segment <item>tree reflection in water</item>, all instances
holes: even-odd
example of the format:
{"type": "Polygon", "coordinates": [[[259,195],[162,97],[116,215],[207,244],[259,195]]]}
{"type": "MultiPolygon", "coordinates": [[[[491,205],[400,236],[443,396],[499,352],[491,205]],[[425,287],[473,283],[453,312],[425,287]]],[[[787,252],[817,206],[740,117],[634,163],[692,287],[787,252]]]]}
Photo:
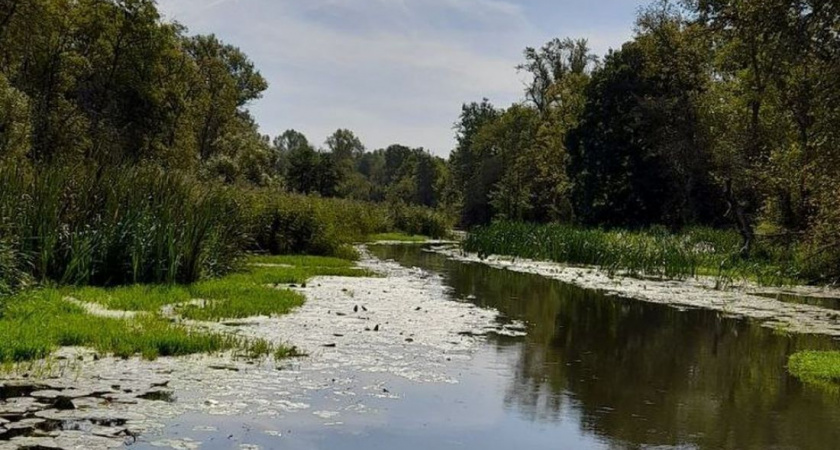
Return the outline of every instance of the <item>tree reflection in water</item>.
{"type": "Polygon", "coordinates": [[[376,256],[395,259],[402,264],[420,267],[442,273],[455,298],[498,309],[511,318],[525,320],[530,326],[525,339],[495,338],[492,343],[502,352],[518,352],[504,398],[508,409],[525,417],[550,424],[575,416],[582,428],[609,440],[618,446],[630,448],[653,445],[670,445],[707,448],[829,448],[840,440],[840,398],[804,386],[785,372],[787,357],[796,350],[838,348],[837,344],[825,336],[787,335],[746,320],[727,318],[713,311],[686,310],[615,297],[536,276],[447,260],[442,256],[421,251],[417,246],[375,247],[376,256]]]}

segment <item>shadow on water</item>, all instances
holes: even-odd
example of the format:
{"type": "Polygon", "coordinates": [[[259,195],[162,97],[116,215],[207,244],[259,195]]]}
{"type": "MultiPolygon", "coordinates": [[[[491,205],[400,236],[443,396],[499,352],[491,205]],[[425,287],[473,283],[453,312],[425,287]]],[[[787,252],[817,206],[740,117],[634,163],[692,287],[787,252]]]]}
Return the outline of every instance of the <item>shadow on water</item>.
{"type": "Polygon", "coordinates": [[[755,295],[776,300],[787,303],[803,304],[836,310],[840,311],[840,298],[820,297],[807,296],[785,293],[756,293],[755,295]]]}
{"type": "Polygon", "coordinates": [[[499,352],[517,352],[504,397],[506,409],[548,427],[568,418],[562,411],[577,409],[581,428],[625,449],[661,445],[694,448],[834,448],[840,440],[840,399],[803,385],[786,372],[787,357],[796,350],[838,348],[838,344],[827,337],[783,334],[750,321],[722,317],[718,312],[680,309],[610,296],[537,276],[448,260],[441,255],[425,252],[415,246],[372,247],[375,256],[440,273],[456,298],[495,308],[511,318],[527,321],[528,337],[518,340],[505,339],[493,342],[499,352]]]}

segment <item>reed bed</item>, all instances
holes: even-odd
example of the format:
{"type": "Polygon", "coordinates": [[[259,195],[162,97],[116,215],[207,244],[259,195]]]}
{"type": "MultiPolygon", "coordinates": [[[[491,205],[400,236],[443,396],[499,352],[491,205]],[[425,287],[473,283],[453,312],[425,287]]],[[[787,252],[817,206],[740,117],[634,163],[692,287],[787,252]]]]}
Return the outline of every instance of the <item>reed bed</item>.
{"type": "Polygon", "coordinates": [[[248,251],[263,254],[307,254],[352,259],[357,256],[350,243],[365,241],[369,235],[399,231],[436,237],[445,236],[451,222],[443,214],[424,208],[295,195],[264,189],[252,189],[204,183],[192,177],[154,166],[98,168],[81,165],[69,166],[54,165],[37,169],[21,165],[0,165],[0,262],[0,298],[34,283],[67,285],[187,284],[228,274],[248,251]]]}
{"type": "Polygon", "coordinates": [[[559,224],[544,225],[508,222],[498,222],[472,231],[464,242],[464,249],[484,257],[493,254],[559,262],[577,265],[597,266],[611,274],[620,272],[633,276],[646,276],[673,279],[682,279],[699,275],[716,276],[722,284],[737,279],[749,279],[764,284],[785,284],[798,281],[802,273],[792,250],[767,247],[758,248],[752,260],[739,257],[740,238],[734,231],[703,228],[692,228],[676,234],[659,227],[638,231],[589,229],[559,224]]]}

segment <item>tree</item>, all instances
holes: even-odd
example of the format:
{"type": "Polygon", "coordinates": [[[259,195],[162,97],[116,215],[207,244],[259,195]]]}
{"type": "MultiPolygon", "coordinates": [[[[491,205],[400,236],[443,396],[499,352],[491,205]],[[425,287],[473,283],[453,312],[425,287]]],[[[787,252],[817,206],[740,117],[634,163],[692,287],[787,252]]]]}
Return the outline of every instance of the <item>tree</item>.
{"type": "Polygon", "coordinates": [[[475,140],[483,126],[495,120],[500,114],[486,98],[480,103],[475,102],[463,105],[460,120],[456,125],[456,132],[457,146],[450,156],[450,165],[452,173],[452,181],[460,195],[459,200],[462,204],[460,221],[463,226],[470,226],[489,222],[493,216],[492,212],[489,208],[490,187],[496,178],[495,174],[498,170],[495,163],[489,155],[483,153],[475,144],[475,140]]]}
{"type": "Polygon", "coordinates": [[[583,39],[577,40],[567,38],[562,40],[558,39],[551,40],[538,50],[530,47],[526,48],[524,54],[526,62],[517,66],[518,70],[528,72],[531,76],[531,80],[526,89],[526,98],[542,113],[546,112],[558,99],[557,91],[553,89],[567,77],[587,74],[592,67],[597,65],[598,58],[590,53],[587,40],[583,39]]]}

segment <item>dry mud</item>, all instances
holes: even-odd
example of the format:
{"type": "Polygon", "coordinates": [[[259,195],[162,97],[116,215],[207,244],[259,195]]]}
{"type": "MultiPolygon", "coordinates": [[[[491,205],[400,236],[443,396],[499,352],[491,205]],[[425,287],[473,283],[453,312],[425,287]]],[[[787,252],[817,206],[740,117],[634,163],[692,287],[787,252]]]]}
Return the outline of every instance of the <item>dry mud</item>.
{"type": "Polygon", "coordinates": [[[833,288],[805,287],[769,288],[761,287],[745,282],[718,289],[713,278],[706,277],[684,280],[639,279],[627,276],[611,276],[593,267],[576,267],[553,262],[539,261],[495,255],[480,259],[477,254],[466,253],[454,246],[438,246],[429,250],[459,261],[484,264],[500,269],[540,275],[584,288],[598,290],[606,293],[653,303],[665,304],[680,308],[701,308],[719,311],[729,316],[759,320],[762,325],[788,332],[840,336],[840,311],[805,304],[789,303],[757,295],[778,293],[825,298],[840,298],[840,290],[833,288]]]}
{"type": "MultiPolygon", "coordinates": [[[[400,379],[412,383],[455,383],[459,380],[446,368],[455,361],[468,360],[486,333],[521,335],[522,324],[500,324],[498,312],[452,301],[439,276],[371,258],[365,253],[359,265],[382,275],[376,278],[317,277],[299,290],[307,296],[306,304],[291,314],[275,318],[261,317],[226,323],[202,323],[197,325],[295,346],[309,356],[280,362],[244,360],[225,355],[161,358],[155,361],[99,357],[89,349],[63,348],[49,360],[21,366],[3,377],[0,392],[0,449],[29,448],[95,449],[121,447],[141,439],[148,445],[164,448],[200,448],[199,441],[154,438],[168,420],[189,413],[225,416],[260,416],[281,424],[284,416],[304,413],[328,426],[340,424],[348,417],[375,413],[366,403],[385,399],[399,401],[400,392],[385,386],[386,380],[400,379]],[[329,396],[329,410],[312,407],[313,394],[329,396]]],[[[282,439],[280,430],[263,430],[268,435],[282,439]]],[[[119,316],[119,312],[103,312],[119,316]]]]}

